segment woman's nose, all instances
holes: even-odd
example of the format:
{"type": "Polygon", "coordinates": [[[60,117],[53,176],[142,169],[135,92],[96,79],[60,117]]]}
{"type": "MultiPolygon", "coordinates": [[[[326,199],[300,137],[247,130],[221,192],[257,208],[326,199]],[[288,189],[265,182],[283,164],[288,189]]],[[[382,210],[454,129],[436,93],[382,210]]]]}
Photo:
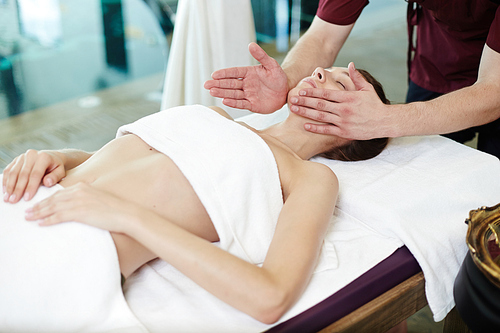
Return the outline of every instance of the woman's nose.
{"type": "Polygon", "coordinates": [[[318,67],[314,70],[313,75],[313,76],[317,78],[320,82],[324,82],[325,80],[325,72],[323,68],[322,67],[318,67]]]}

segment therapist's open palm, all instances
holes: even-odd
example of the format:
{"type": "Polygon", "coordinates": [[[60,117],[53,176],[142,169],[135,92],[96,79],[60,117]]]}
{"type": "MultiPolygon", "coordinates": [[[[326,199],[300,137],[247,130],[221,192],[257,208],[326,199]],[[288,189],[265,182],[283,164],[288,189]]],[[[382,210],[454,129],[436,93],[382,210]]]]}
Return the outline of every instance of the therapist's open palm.
{"type": "Polygon", "coordinates": [[[58,191],[48,198],[41,201],[26,211],[26,220],[31,221],[37,221],[42,226],[49,226],[64,222],[75,221],[110,231],[120,233],[126,233],[129,226],[129,222],[134,215],[140,211],[139,207],[129,202],[123,200],[113,195],[84,183],[80,183],[58,191]]]}
{"type": "Polygon", "coordinates": [[[355,86],[355,91],[348,91],[313,88],[301,90],[298,96],[291,99],[291,111],[304,117],[329,124],[305,124],[306,130],[316,133],[339,136],[347,139],[366,140],[378,137],[388,137],[391,129],[389,121],[389,107],[381,101],[373,87],[355,68],[353,63],[349,63],[349,74],[355,86]]]}
{"type": "Polygon", "coordinates": [[[210,90],[210,94],[215,97],[223,98],[223,104],[233,108],[246,109],[258,113],[271,113],[279,109],[285,104],[288,91],[288,81],[285,73],[276,60],[268,56],[264,50],[254,42],[249,45],[249,50],[252,55],[261,65],[253,66],[228,68],[215,71],[212,75],[212,80],[206,81],[204,87],[210,90]]]}

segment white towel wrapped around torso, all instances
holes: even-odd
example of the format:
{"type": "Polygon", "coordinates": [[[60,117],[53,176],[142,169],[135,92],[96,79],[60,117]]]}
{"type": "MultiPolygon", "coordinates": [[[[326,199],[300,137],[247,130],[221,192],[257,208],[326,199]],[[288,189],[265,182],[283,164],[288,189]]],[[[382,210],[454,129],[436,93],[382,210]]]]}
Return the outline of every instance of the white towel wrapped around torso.
{"type": "Polygon", "coordinates": [[[135,333],[147,331],[130,310],[122,293],[118,257],[110,232],[75,222],[69,222],[49,227],[41,227],[35,222],[29,222],[24,219],[25,210],[61,189],[58,184],[50,188],[40,187],[34,198],[27,202],[22,200],[15,204],[0,202],[0,332],[120,332],[135,333]]]}
{"type": "Polygon", "coordinates": [[[131,132],[138,136],[150,146],[170,157],[189,181],[208,213],[220,238],[219,247],[253,264],[259,264],[263,262],[272,239],[279,214],[283,205],[283,201],[277,165],[272,152],[263,139],[252,131],[204,106],[196,105],[177,107],[156,113],[120,128],[117,137],[131,132]]]}

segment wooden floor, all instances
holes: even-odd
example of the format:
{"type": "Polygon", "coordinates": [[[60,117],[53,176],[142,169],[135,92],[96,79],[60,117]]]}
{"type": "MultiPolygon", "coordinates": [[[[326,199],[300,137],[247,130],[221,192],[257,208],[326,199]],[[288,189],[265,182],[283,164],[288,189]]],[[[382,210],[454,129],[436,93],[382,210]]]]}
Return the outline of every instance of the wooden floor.
{"type": "Polygon", "coordinates": [[[14,158],[28,149],[51,149],[76,148],[94,152],[115,136],[118,127],[159,110],[160,104],[159,96],[163,81],[163,73],[141,79],[134,82],[107,89],[90,96],[85,96],[4,119],[0,119],[0,171],[14,158]]]}

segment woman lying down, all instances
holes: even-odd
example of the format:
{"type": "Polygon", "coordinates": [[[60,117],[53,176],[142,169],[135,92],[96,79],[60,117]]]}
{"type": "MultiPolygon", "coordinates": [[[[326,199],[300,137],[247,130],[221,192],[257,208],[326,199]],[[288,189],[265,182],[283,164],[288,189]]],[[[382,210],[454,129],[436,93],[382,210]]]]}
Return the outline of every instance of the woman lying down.
{"type": "MultiPolygon", "coordinates": [[[[129,310],[122,294],[120,272],[126,278],[145,263],[155,258],[161,258],[221,300],[264,323],[274,323],[299,299],[314,271],[325,233],[336,202],[338,183],[335,175],[327,166],[307,160],[317,155],[343,160],[360,160],[374,157],[384,149],[388,139],[353,141],[304,131],[304,124],[312,121],[291,113],[283,122],[260,131],[234,121],[221,109],[195,105],[175,108],[153,114],[119,129],[117,137],[94,154],[73,150],[51,151],[29,151],[15,159],[3,172],[4,199],[0,204],[0,331],[73,331],[140,330],[141,325],[129,310]]],[[[290,91],[289,98],[309,86],[340,90],[355,90],[352,75],[363,77],[375,87],[382,101],[388,103],[379,83],[367,73],[350,68],[317,69],[290,91]]]]}

